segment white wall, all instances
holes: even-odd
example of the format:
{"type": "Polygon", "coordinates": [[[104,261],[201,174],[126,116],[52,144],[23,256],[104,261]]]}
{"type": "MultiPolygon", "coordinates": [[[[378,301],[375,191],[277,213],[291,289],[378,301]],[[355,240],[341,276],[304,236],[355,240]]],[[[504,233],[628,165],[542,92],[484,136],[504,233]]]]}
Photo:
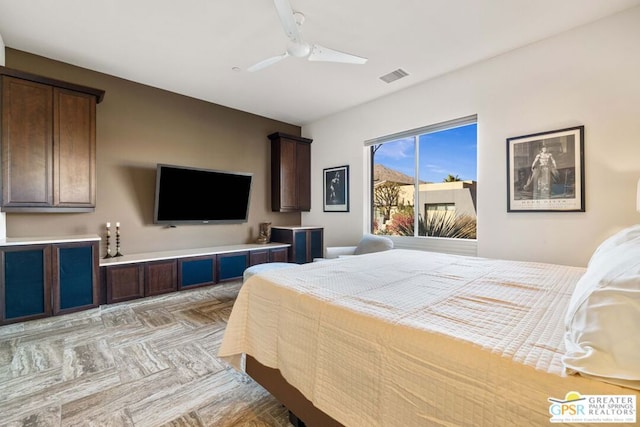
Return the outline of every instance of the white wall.
{"type": "Polygon", "coordinates": [[[312,147],[312,211],[302,215],[303,225],[321,225],[325,227],[325,246],[356,243],[367,228],[368,195],[367,158],[362,141],[380,136],[474,114],[478,114],[478,256],[526,260],[584,266],[598,243],[611,233],[640,220],[640,214],[635,211],[636,184],[640,175],[640,58],[638,47],[640,39],[640,7],[448,74],[403,91],[304,126],[301,134],[314,140],[312,147]],[[586,213],[506,213],[506,138],[568,127],[585,125],[585,181],[586,213]],[[349,213],[324,213],[322,207],[322,168],[350,164],[351,180],[351,204],[349,213]]]}

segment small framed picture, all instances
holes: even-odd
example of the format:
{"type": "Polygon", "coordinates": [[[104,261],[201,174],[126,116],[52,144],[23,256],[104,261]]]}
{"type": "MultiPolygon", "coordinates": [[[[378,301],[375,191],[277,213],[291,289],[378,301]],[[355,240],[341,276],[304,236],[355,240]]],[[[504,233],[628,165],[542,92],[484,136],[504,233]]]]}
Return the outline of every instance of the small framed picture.
{"type": "Polygon", "coordinates": [[[508,212],[585,212],[584,171],[584,126],[575,127],[510,138],[507,139],[507,184],[508,212]]]}
{"type": "Polygon", "coordinates": [[[342,166],[323,169],[324,197],[324,212],[349,212],[349,165],[342,166]]]}

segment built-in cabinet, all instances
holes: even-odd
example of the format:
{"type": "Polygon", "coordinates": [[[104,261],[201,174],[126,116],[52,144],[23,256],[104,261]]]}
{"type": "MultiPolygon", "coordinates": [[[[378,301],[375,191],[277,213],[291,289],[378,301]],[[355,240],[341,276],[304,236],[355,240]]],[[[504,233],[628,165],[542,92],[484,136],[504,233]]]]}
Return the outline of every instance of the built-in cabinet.
{"type": "Polygon", "coordinates": [[[2,210],[8,212],[84,212],[94,210],[96,199],[96,104],[102,100],[104,91],[47,78],[16,70],[0,67],[0,77],[2,129],[0,137],[2,160],[2,210]]]}
{"type": "Polygon", "coordinates": [[[104,303],[115,303],[150,296],[210,285],[242,277],[245,269],[252,265],[267,262],[288,262],[288,244],[278,243],[258,244],[234,245],[190,250],[158,252],[104,259],[100,261],[101,272],[104,288],[104,303]]]}
{"type": "Polygon", "coordinates": [[[271,141],[271,181],[272,211],[285,212],[291,212],[310,211],[311,207],[310,173],[311,163],[311,139],[304,138],[277,132],[268,136],[271,141]]]}
{"type": "Polygon", "coordinates": [[[145,271],[144,275],[145,283],[145,296],[152,296],[177,291],[177,260],[168,260],[145,263],[145,271]]]}
{"type": "Polygon", "coordinates": [[[190,257],[178,259],[178,290],[189,289],[204,286],[212,285],[216,283],[216,254],[209,255],[190,257]]]}
{"type": "Polygon", "coordinates": [[[273,226],[271,233],[271,240],[275,242],[289,243],[288,254],[289,261],[301,264],[311,262],[316,258],[324,257],[323,227],[289,226],[273,226]]]}
{"type": "Polygon", "coordinates": [[[0,323],[4,324],[62,314],[96,307],[99,301],[98,282],[98,238],[87,237],[80,241],[66,241],[39,243],[35,242],[16,242],[11,239],[0,247],[0,323]]]}
{"type": "Polygon", "coordinates": [[[244,251],[242,252],[238,252],[218,254],[217,257],[217,273],[218,281],[222,282],[235,279],[243,276],[244,271],[249,265],[249,251],[244,251]]]}
{"type": "Polygon", "coordinates": [[[270,262],[276,262],[285,263],[289,261],[289,247],[285,246],[287,247],[275,248],[267,250],[258,250],[250,251],[249,256],[249,266],[270,262]]]}
{"type": "Polygon", "coordinates": [[[144,277],[144,264],[123,264],[111,266],[107,268],[101,268],[101,274],[103,287],[106,291],[106,301],[100,302],[116,303],[144,297],[145,296],[144,277]]]}

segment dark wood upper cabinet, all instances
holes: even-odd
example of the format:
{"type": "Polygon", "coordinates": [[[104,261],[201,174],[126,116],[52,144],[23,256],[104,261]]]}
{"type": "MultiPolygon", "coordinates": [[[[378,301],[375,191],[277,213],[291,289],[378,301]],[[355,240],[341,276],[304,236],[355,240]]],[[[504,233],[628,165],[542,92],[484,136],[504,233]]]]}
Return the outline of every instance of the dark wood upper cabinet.
{"type": "Polygon", "coordinates": [[[58,89],[54,89],[54,172],[54,202],[54,206],[67,207],[95,207],[96,193],[96,166],[95,112],[96,108],[95,99],[90,95],[58,89]]]}
{"type": "Polygon", "coordinates": [[[2,210],[9,212],[85,212],[94,210],[96,198],[96,105],[103,97],[104,91],[46,78],[0,66],[2,131],[1,138],[2,170],[2,210]]]}
{"type": "Polygon", "coordinates": [[[272,181],[271,189],[272,211],[291,212],[310,211],[311,207],[310,173],[311,159],[311,139],[304,138],[277,132],[268,136],[271,141],[271,171],[272,181]]]}

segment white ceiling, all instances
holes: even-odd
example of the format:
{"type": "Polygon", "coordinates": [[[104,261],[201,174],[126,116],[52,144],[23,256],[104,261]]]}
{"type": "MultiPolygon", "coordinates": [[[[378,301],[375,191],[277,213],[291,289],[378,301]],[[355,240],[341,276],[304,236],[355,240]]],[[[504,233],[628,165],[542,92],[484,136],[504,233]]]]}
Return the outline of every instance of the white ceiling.
{"type": "Polygon", "coordinates": [[[402,89],[431,78],[638,5],[640,0],[399,0],[394,2],[378,0],[291,0],[292,8],[307,17],[301,32],[307,41],[369,58],[364,66],[307,61],[303,59],[289,58],[261,71],[250,73],[245,68],[263,59],[283,53],[287,41],[271,0],[0,0],[0,34],[9,47],[289,123],[301,125],[402,89]],[[410,75],[389,85],[378,78],[399,68],[410,75]]]}

